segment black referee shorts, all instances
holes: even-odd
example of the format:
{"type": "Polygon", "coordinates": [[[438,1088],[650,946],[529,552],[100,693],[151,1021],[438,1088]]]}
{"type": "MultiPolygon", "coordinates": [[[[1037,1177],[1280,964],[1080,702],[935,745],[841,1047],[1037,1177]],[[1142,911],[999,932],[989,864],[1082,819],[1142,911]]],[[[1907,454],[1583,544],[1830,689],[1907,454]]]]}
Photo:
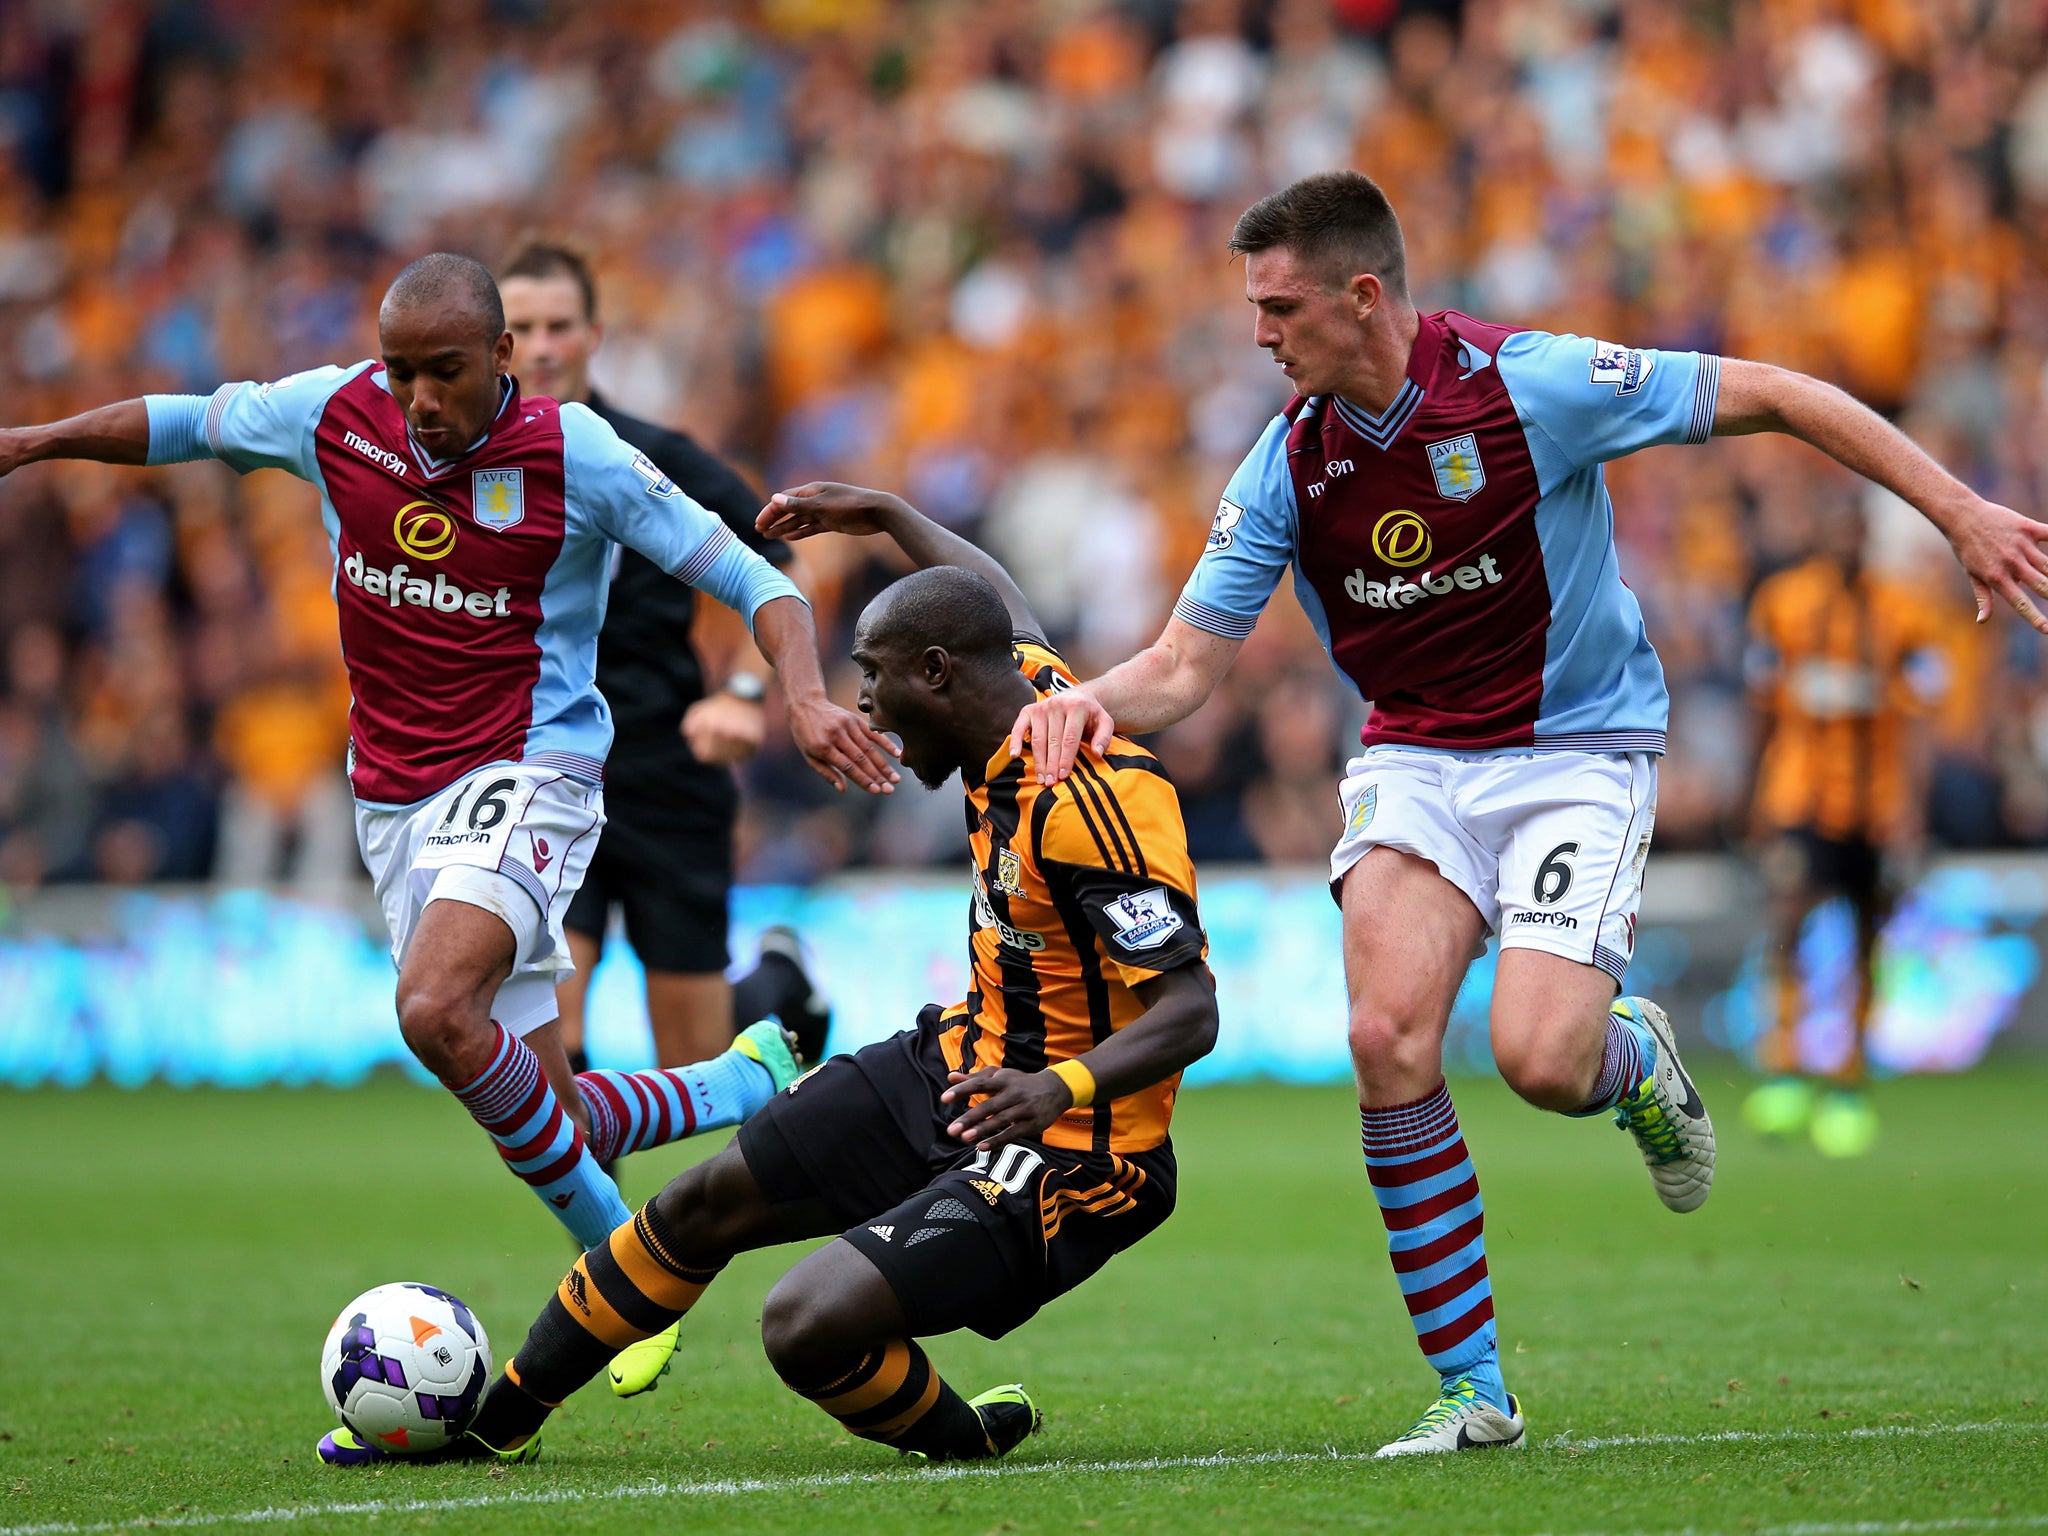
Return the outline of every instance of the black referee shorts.
{"type": "Polygon", "coordinates": [[[584,880],[563,918],[565,928],[603,941],[612,905],[622,907],[627,937],[643,964],[650,970],[693,975],[722,973],[731,961],[727,945],[732,861],[730,826],[715,831],[658,828],[615,817],[608,820],[584,880]]]}
{"type": "Polygon", "coordinates": [[[1888,909],[1892,896],[1885,878],[1883,850],[1863,838],[1831,838],[1807,826],[1782,832],[1771,857],[1778,867],[1794,878],[1795,883],[1845,896],[1858,908],[1875,911],[1888,909]]]}
{"type": "Polygon", "coordinates": [[[1031,1318],[1045,1303],[1079,1285],[1115,1255],[1159,1227],[1174,1209],[1176,1168],[1170,1142],[1138,1154],[1095,1153],[1018,1140],[991,1152],[964,1146],[944,1132],[955,1110],[938,1102],[946,1074],[937,1044],[940,1009],[927,1007],[917,1028],[827,1062],[780,1093],[740,1128],[737,1142],[750,1170],[794,1237],[838,1228],[889,1280],[915,1336],[941,1335],[964,1327],[996,1339],[1031,1318]]]}

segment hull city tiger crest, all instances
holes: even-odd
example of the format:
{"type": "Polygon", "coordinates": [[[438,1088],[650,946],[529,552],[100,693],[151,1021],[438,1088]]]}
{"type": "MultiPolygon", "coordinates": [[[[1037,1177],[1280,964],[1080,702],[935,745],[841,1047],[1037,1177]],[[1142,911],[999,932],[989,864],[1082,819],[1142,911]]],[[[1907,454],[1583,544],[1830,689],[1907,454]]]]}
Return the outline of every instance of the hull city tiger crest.
{"type": "Polygon", "coordinates": [[[521,469],[474,470],[472,478],[473,518],[481,527],[502,532],[521,522],[524,518],[523,473],[521,469]]]}
{"type": "Polygon", "coordinates": [[[996,890],[1011,896],[1023,895],[1022,883],[1021,856],[1015,850],[1004,848],[997,850],[997,866],[992,884],[996,890]]]}
{"type": "Polygon", "coordinates": [[[1470,433],[1428,445],[1427,452],[1438,492],[1447,499],[1467,502],[1485,488],[1486,476],[1479,454],[1476,435],[1470,433]]]}

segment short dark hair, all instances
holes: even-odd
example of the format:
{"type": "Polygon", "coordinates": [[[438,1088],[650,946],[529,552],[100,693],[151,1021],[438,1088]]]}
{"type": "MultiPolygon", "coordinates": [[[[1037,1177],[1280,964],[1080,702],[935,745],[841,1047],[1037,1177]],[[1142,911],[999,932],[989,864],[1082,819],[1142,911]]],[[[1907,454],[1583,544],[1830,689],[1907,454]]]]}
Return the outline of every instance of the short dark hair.
{"type": "Polygon", "coordinates": [[[1239,255],[1285,247],[1304,261],[1327,268],[1334,286],[1341,286],[1361,272],[1374,274],[1389,293],[1406,296],[1405,246],[1399,220],[1383,190],[1372,179],[1356,171],[1344,170],[1310,175],[1255,203],[1237,219],[1228,248],[1239,255]]]}
{"type": "Polygon", "coordinates": [[[998,591],[986,578],[958,566],[936,566],[916,571],[885,588],[869,606],[871,642],[905,653],[919,653],[933,645],[944,649],[956,662],[1015,670],[1013,627],[1009,611],[998,591]]]}
{"type": "Polygon", "coordinates": [[[510,258],[501,265],[499,281],[517,277],[540,280],[558,277],[569,277],[579,289],[585,320],[595,320],[597,313],[597,291],[589,258],[582,250],[568,243],[529,237],[516,245],[510,258]]]}
{"type": "Polygon", "coordinates": [[[488,269],[472,258],[452,252],[435,252],[418,258],[402,269],[386,291],[382,305],[395,308],[445,307],[452,298],[464,301],[476,308],[488,344],[493,344],[505,329],[504,311],[497,284],[488,269]]]}

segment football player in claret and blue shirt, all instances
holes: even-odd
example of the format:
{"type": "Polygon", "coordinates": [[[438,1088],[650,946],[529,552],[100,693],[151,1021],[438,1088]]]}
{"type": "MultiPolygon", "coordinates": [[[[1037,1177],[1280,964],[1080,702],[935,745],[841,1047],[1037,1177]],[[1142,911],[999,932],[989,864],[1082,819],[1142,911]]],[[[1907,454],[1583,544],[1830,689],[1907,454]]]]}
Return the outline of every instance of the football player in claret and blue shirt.
{"type": "MultiPolygon", "coordinates": [[[[771,1022],[752,1027],[731,1049],[686,1070],[631,1074],[632,1124],[602,1112],[618,1095],[582,1095],[559,1037],[555,980],[570,965],[561,925],[603,826],[602,766],[615,733],[593,675],[614,542],[738,610],[782,677],[793,737],[829,781],[889,792],[892,747],[826,697],[809,606],[793,586],[586,407],[522,393],[510,370],[514,344],[492,276],[472,259],[439,252],[410,264],[388,289],[379,313],[380,357],[264,383],[230,382],[209,396],[155,396],[117,403],[47,426],[0,429],[0,476],[37,459],[74,458],[140,465],[217,458],[239,471],[280,468],[315,485],[333,552],[340,638],[351,687],[349,764],[360,847],[391,930],[398,1022],[408,1045],[493,1139],[505,1161],[583,1246],[602,1242],[629,1213],[600,1163],[613,1155],[743,1119],[798,1073],[782,1031],[771,1022]]],[[[613,1390],[631,1396],[656,1384],[673,1351],[674,1335],[642,1342],[613,1366],[613,1390]]],[[[345,1464],[379,1454],[344,1427],[320,1444],[322,1459],[345,1464]]]]}
{"type": "Polygon", "coordinates": [[[1880,417],[1832,386],[1761,363],[1619,345],[1416,310],[1408,295],[1401,226],[1381,190],[1364,175],[1337,171],[1304,179],[1256,204],[1238,220],[1230,248],[1244,255],[1256,335],[1298,390],[1228,483],[1205,550],[1157,643],[1098,679],[1025,708],[1012,744],[1034,743],[1042,777],[1062,778],[1079,744],[1161,729],[1198,709],[1223,677],[1286,572],[1338,669],[1374,707],[1340,791],[1346,820],[1330,869],[1343,920],[1351,1041],[1367,1165],[1418,1341],[1442,1379],[1439,1398],[1382,1456],[1522,1443],[1525,1425],[1500,1373],[1478,1186],[1441,1073],[1442,1035],[1470,957],[1490,932],[1500,939],[1491,1023],[1494,1056],[1506,1081],[1534,1105],[1570,1115],[1612,1114],[1638,1143],[1659,1197],[1676,1212],[1697,1209],[1712,1186],[1714,1132],[1660,1008],[1618,992],[1631,955],[1669,708],[1661,668],[1618,565],[1603,463],[1644,447],[1770,430],[1797,436],[1917,507],[1949,538],[1976,589],[1980,619],[1996,592],[2037,628],[2048,629],[2034,596],[2048,593],[2048,527],[1976,496],[1880,417]]]}

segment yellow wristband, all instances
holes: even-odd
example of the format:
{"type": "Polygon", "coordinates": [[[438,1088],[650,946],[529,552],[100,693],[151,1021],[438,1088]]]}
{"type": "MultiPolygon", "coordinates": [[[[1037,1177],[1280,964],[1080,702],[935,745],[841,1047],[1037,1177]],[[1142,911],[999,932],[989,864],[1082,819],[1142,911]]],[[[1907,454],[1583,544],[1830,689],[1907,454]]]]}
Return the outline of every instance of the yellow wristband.
{"type": "Polygon", "coordinates": [[[1054,1063],[1049,1069],[1067,1084],[1072,1094],[1074,1108],[1086,1108],[1092,1104],[1096,1091],[1096,1082],[1090,1070],[1079,1060],[1070,1059],[1054,1063]]]}

